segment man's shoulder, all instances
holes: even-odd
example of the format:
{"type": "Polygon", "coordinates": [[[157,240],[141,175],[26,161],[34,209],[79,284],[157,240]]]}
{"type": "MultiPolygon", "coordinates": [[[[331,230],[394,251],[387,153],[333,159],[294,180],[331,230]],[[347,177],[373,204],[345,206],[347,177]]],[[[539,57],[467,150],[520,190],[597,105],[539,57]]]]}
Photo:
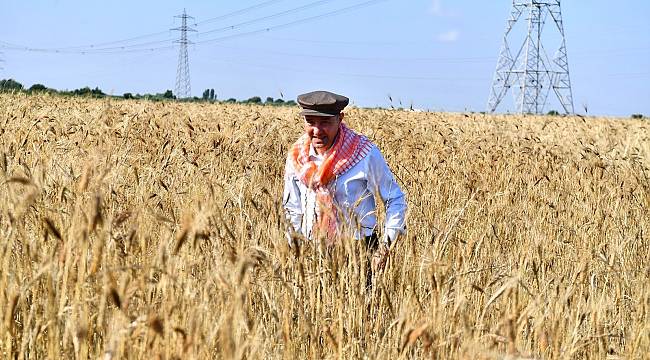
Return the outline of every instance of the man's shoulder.
{"type": "Polygon", "coordinates": [[[377,145],[371,142],[370,145],[369,151],[367,157],[371,160],[379,160],[384,161],[384,159],[383,155],[381,151],[377,145]]]}

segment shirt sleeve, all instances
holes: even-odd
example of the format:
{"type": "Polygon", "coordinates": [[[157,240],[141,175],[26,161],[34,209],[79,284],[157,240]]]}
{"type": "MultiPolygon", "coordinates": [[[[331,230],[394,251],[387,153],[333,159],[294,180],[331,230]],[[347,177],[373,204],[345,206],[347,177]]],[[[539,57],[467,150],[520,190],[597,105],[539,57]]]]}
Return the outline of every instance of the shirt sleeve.
{"type": "Polygon", "coordinates": [[[301,193],[298,184],[298,178],[296,177],[293,165],[288,158],[285,167],[283,200],[283,207],[285,211],[285,217],[291,224],[296,232],[300,233],[303,213],[301,205],[301,193]]]}
{"type": "Polygon", "coordinates": [[[407,207],[405,195],[402,191],[394,176],[379,149],[375,145],[369,155],[368,174],[368,185],[371,192],[380,196],[386,208],[386,218],[382,240],[385,243],[389,245],[398,235],[406,233],[406,213],[407,207]]]}

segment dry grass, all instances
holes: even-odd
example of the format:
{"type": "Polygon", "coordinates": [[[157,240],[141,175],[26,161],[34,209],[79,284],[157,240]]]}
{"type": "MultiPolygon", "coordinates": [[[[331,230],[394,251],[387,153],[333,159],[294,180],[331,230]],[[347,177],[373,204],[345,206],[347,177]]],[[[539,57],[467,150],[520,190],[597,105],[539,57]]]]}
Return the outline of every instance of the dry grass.
{"type": "Polygon", "coordinates": [[[296,108],[162,103],[0,94],[0,358],[12,358],[350,358],[644,358],[650,351],[650,211],[650,124],[641,120],[628,120],[414,113],[380,110],[350,110],[346,117],[352,127],[366,133],[379,145],[409,198],[409,236],[400,240],[381,279],[366,293],[363,250],[353,240],[328,251],[305,244],[294,250],[286,245],[280,202],[285,151],[300,131],[296,108]]]}

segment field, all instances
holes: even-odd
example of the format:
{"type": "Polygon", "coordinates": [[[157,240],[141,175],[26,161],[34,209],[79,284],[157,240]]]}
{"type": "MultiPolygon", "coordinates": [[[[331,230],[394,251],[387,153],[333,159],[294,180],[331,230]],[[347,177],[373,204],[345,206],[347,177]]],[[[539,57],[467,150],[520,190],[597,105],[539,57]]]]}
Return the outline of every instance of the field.
{"type": "Polygon", "coordinates": [[[356,241],[346,241],[331,250],[305,243],[292,249],[287,245],[281,203],[283,166],[288,147],[300,134],[302,124],[295,107],[106,100],[0,94],[0,358],[202,359],[207,358],[462,358],[466,359],[539,358],[647,358],[650,345],[650,122],[642,120],[570,117],[496,116],[351,109],[345,114],[349,126],[368,135],[379,146],[409,198],[408,233],[393,248],[387,267],[370,290],[365,290],[365,252],[356,241]]]}

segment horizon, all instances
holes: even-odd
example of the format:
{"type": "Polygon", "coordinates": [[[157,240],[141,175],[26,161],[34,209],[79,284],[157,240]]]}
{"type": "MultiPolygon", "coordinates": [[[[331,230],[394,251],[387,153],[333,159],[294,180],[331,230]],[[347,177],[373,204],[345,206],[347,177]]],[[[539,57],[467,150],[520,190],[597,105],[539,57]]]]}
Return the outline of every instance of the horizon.
{"type": "MultiPolygon", "coordinates": [[[[358,1],[353,4],[332,0],[291,2],[285,1],[249,1],[244,4],[213,4],[197,1],[128,4],[122,0],[106,4],[88,4],[78,1],[41,0],[27,3],[11,3],[6,6],[7,21],[0,24],[1,79],[16,79],[27,88],[37,83],[59,90],[98,87],[107,94],[174,92],[179,48],[172,43],[180,35],[169,30],[181,25],[175,17],[185,9],[195,20],[199,35],[188,34],[188,39],[198,44],[188,46],[192,96],[200,97],[205,89],[214,88],[219,100],[233,98],[244,100],[253,97],[294,100],[298,94],[317,89],[327,89],[347,96],[359,107],[398,107],[450,112],[485,112],[506,22],[512,2],[483,3],[419,0],[403,7],[394,0],[358,1]],[[124,52],[148,48],[128,46],[150,42],[160,50],[124,52]],[[107,42],[117,49],[100,54],[91,53],[107,42]]],[[[650,114],[650,85],[648,67],[649,38],[642,25],[650,10],[650,4],[636,0],[621,6],[604,6],[604,1],[596,1],[584,8],[573,2],[562,3],[575,113],[584,115],[626,117],[632,114],[650,114]]],[[[512,94],[508,93],[496,113],[513,113],[512,94]]],[[[562,109],[558,102],[550,96],[543,112],[562,109]]]]}

